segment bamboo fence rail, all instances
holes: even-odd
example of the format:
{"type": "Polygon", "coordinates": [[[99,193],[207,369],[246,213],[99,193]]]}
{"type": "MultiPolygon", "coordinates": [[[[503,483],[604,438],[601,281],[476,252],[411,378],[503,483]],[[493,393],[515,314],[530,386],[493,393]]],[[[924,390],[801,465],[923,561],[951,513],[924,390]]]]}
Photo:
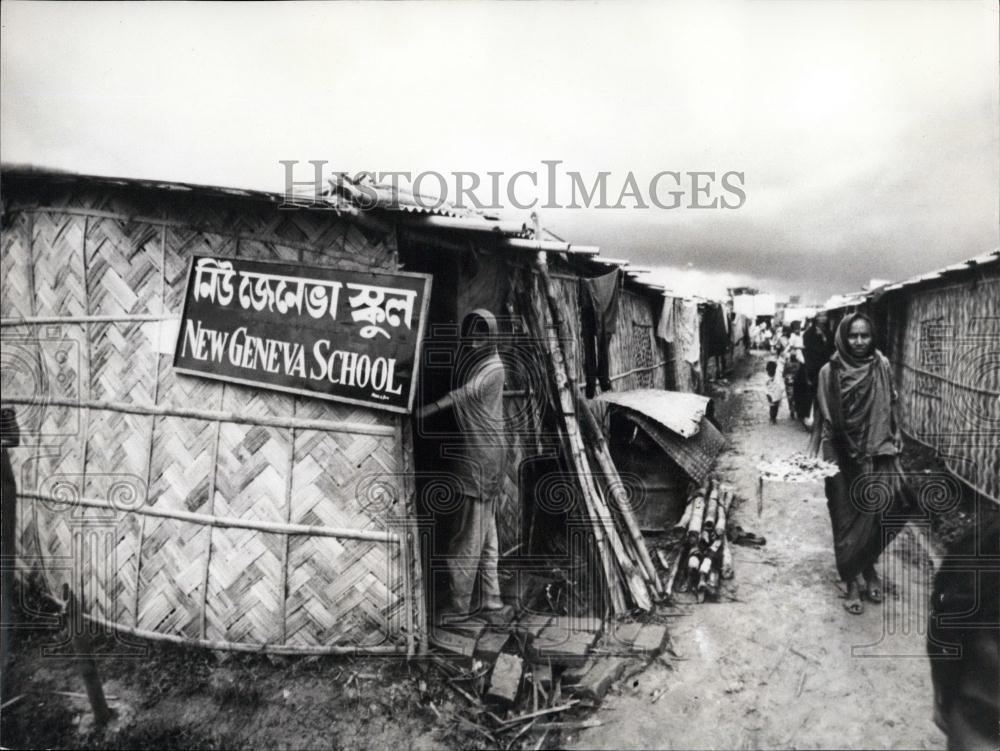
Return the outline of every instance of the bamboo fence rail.
{"type": "Polygon", "coordinates": [[[241,412],[163,406],[123,402],[109,402],[94,400],[76,400],[54,397],[3,396],[3,401],[12,405],[62,407],[86,410],[95,410],[124,414],[195,419],[203,421],[306,430],[320,430],[388,437],[396,436],[396,428],[391,425],[384,425],[356,422],[274,416],[251,416],[241,412]]]}

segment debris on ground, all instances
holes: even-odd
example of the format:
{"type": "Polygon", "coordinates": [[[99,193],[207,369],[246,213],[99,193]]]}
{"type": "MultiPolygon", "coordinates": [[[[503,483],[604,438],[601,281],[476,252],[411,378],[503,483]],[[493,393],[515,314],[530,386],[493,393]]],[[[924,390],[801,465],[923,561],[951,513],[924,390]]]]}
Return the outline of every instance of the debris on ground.
{"type": "Polygon", "coordinates": [[[667,625],[653,622],[604,622],[601,618],[556,616],[551,614],[526,612],[508,624],[500,626],[464,621],[436,626],[430,641],[442,655],[435,655],[433,663],[460,701],[447,712],[440,712],[440,719],[479,739],[478,745],[507,748],[539,746],[545,742],[559,742],[554,732],[600,726],[601,721],[587,716],[628,671],[639,672],[668,648],[667,625]]]}
{"type": "Polygon", "coordinates": [[[816,482],[832,476],[839,472],[837,465],[826,461],[818,457],[810,457],[798,451],[788,456],[769,461],[762,462],[756,466],[763,480],[786,482],[816,482]]]}

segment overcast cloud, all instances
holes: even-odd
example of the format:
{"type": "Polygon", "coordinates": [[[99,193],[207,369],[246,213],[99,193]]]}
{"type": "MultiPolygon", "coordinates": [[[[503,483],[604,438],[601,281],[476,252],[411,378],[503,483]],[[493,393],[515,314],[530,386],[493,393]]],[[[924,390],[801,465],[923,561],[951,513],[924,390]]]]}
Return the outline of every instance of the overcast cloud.
{"type": "Polygon", "coordinates": [[[647,178],[661,170],[743,171],[747,200],[739,210],[546,210],[542,222],[560,235],[646,265],[682,269],[663,276],[669,283],[714,278],[718,286],[748,281],[782,294],[801,293],[813,299],[856,288],[872,277],[900,278],[997,248],[1000,178],[997,3],[975,2],[758,2],[734,4],[643,3],[177,4],[2,3],[2,159],[76,171],[282,190],[280,159],[326,159],[335,170],[540,171],[543,159],[562,159],[564,168],[588,174],[610,170],[614,186],[630,171],[647,178]]]}

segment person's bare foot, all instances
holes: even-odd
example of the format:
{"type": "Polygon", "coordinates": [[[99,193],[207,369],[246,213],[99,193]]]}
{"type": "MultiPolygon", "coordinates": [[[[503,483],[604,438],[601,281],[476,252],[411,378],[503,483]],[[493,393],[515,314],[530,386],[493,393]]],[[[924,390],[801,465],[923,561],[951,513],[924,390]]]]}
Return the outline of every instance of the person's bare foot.
{"type": "Polygon", "coordinates": [[[846,611],[857,616],[863,613],[864,607],[861,598],[860,590],[857,580],[852,580],[848,585],[848,590],[845,601],[843,605],[846,611]]]}

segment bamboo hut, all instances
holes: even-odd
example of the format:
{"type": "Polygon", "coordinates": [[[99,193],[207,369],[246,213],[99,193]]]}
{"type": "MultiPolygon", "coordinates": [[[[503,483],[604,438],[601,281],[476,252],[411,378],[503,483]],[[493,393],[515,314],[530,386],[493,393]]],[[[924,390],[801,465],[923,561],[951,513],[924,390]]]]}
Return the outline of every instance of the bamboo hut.
{"type": "MultiPolygon", "coordinates": [[[[428,588],[434,574],[435,529],[434,436],[413,428],[408,406],[395,411],[241,382],[193,376],[173,366],[194,257],[267,262],[319,273],[420,274],[434,278],[429,304],[416,315],[425,333],[413,368],[417,402],[437,397],[448,381],[434,376],[465,312],[486,306],[506,317],[508,468],[501,513],[501,549],[508,555],[526,552],[539,505],[538,490],[553,467],[573,470],[578,490],[585,461],[571,390],[582,382],[577,286],[580,280],[623,265],[602,261],[595,250],[470,212],[416,210],[396,200],[362,212],[347,185],[333,186],[321,208],[287,210],[281,194],[7,167],[3,171],[2,275],[3,400],[17,408],[24,446],[11,452],[19,487],[18,569],[53,593],[67,580],[83,595],[89,619],[130,634],[216,648],[298,654],[359,652],[412,654],[426,644],[428,588]]],[[[624,269],[621,309],[611,349],[613,390],[671,387],[670,347],[653,335],[663,291],[624,269]]],[[[613,497],[615,488],[590,488],[588,498],[613,497]]],[[[616,533],[608,526],[597,537],[605,543],[616,533]]]]}
{"type": "Polygon", "coordinates": [[[871,296],[870,308],[882,333],[885,352],[892,363],[900,401],[901,421],[908,436],[934,449],[956,476],[987,498],[1000,503],[1000,454],[997,437],[1000,421],[1000,251],[994,251],[916,278],[887,286],[871,296]]]}

